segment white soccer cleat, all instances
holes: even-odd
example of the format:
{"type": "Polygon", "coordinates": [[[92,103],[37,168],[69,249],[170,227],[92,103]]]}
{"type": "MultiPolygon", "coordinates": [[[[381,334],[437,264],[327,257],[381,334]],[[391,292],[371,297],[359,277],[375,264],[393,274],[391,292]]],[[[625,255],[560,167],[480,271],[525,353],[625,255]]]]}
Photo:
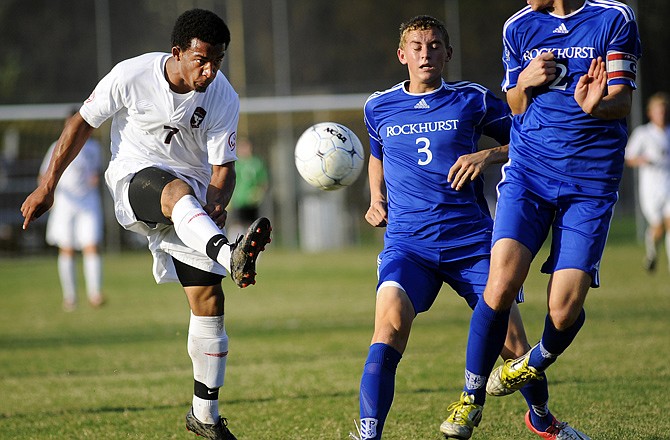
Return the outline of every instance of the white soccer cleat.
{"type": "Polygon", "coordinates": [[[554,418],[552,425],[545,431],[539,431],[534,428],[530,420],[530,411],[527,411],[525,418],[526,425],[532,432],[545,439],[554,440],[592,440],[587,435],[573,428],[566,422],[560,422],[554,418]]]}

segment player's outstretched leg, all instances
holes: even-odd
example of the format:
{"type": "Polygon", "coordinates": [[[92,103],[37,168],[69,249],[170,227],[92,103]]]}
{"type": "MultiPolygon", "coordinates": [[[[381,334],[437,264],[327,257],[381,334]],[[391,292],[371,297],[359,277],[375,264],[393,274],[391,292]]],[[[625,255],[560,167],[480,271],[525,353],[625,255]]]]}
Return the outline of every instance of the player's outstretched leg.
{"type": "Polygon", "coordinates": [[[231,247],[230,273],[232,279],[239,287],[243,288],[255,284],[256,270],[256,261],[260,252],[264,250],[266,245],[271,242],[271,234],[272,228],[269,219],[262,217],[254,222],[248,229],[245,235],[239,238],[231,247]]]}
{"type": "Polygon", "coordinates": [[[525,419],[526,427],[534,433],[545,439],[556,440],[590,440],[590,437],[583,433],[573,428],[567,422],[561,422],[554,418],[552,425],[545,431],[539,431],[533,427],[530,418],[530,410],[526,414],[525,419]]]}
{"type": "Polygon", "coordinates": [[[206,439],[217,440],[237,440],[235,436],[227,429],[227,420],[221,416],[216,424],[206,424],[199,421],[193,414],[192,410],[189,410],[186,416],[186,429],[206,439]]]}
{"type": "Polygon", "coordinates": [[[466,440],[471,438],[474,427],[479,426],[482,416],[483,406],[474,403],[474,395],[463,392],[459,400],[450,404],[447,410],[451,412],[445,421],[441,424],[440,429],[446,439],[451,439],[466,440]]]}

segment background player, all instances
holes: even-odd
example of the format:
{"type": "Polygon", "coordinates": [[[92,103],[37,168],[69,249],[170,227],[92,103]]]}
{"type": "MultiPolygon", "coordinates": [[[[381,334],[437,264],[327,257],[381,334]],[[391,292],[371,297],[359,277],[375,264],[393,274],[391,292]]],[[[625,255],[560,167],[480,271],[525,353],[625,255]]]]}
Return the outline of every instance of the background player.
{"type": "Polygon", "coordinates": [[[194,387],[193,404],[186,417],[186,428],[209,439],[235,439],[218,410],[219,388],[223,385],[228,351],[228,338],[224,324],[224,297],[221,281],[227,270],[236,284],[242,288],[255,282],[255,266],[257,255],[270,240],[271,227],[267,218],[257,219],[238,242],[230,244],[224,234],[227,206],[235,185],[235,141],[239,112],[239,98],[225,77],[218,71],[230,39],[230,33],[224,21],[210,11],[194,9],[181,14],[173,27],[171,53],[148,53],[119,63],[100,81],[91,95],[67,124],[56,146],[49,166],[42,182],[23,204],[24,228],[51,206],[55,187],[67,166],[79,152],[93,129],[112,117],[112,158],[105,175],[107,184],[113,196],[117,220],[125,228],[146,235],[154,258],[154,276],[157,282],[179,281],[183,286],[191,311],[188,335],[188,351],[193,363],[194,387]]]}
{"type": "MultiPolygon", "coordinates": [[[[501,145],[508,142],[511,119],[507,106],[481,85],[469,82],[444,82],[442,73],[452,54],[447,31],[441,22],[429,16],[418,16],[401,25],[398,60],[408,68],[409,79],[385,91],[372,94],[365,104],[365,120],[370,139],[369,182],[372,199],[365,219],[373,226],[386,228],[384,248],[379,257],[378,279],[374,331],[360,385],[360,439],[380,439],[393,398],[396,369],[407,344],[412,324],[417,314],[429,310],[443,284],[447,283],[474,308],[483,291],[488,273],[492,222],[483,194],[481,172],[489,164],[506,160],[507,145],[476,153],[478,140],[482,134],[495,138],[501,145]]],[[[505,358],[518,356],[529,348],[519,313],[515,306],[507,344],[502,351],[505,358]]],[[[552,417],[546,407],[548,393],[546,379],[531,382],[523,391],[528,403],[546,409],[546,417],[552,417]]]]}
{"type": "MultiPolygon", "coordinates": [[[[632,10],[624,4],[609,0],[528,0],[529,5],[512,16],[504,25],[503,34],[505,77],[502,85],[514,115],[509,150],[510,159],[503,169],[503,179],[498,186],[499,194],[493,237],[490,274],[486,289],[472,316],[466,356],[466,382],[463,395],[450,416],[454,429],[461,427],[467,434],[452,438],[468,438],[481,417],[486,392],[496,395],[509,394],[545,370],[573,341],[585,320],[583,306],[589,287],[599,286],[599,268],[622,173],[627,133],[625,118],[630,111],[640,42],[632,10]],[[505,338],[509,312],[517,291],[526,278],[532,260],[552,229],[552,235],[551,252],[541,271],[551,274],[548,287],[548,312],[541,341],[520,359],[508,362],[490,374],[505,338]]],[[[580,433],[567,433],[564,424],[555,423],[547,427],[530,412],[525,421],[531,431],[545,438],[570,439],[589,438],[580,433]]]]}
{"type": "MultiPolygon", "coordinates": [[[[102,261],[98,247],[101,242],[103,233],[103,220],[101,200],[99,189],[100,177],[102,167],[101,158],[101,146],[97,140],[90,138],[85,143],[80,153],[72,162],[62,176],[54,194],[54,202],[47,222],[46,237],[47,244],[59,247],[57,263],[63,298],[63,310],[72,311],[77,307],[77,290],[75,256],[76,251],[81,250],[83,255],[83,271],[88,302],[94,307],[100,307],[105,302],[101,291],[102,277],[102,261]]],[[[45,173],[56,145],[55,141],[47,151],[41,167],[39,181],[45,173]]],[[[65,123],[78,111],[74,110],[65,123]]]]}
{"type": "Polygon", "coordinates": [[[230,203],[232,225],[227,228],[230,236],[234,237],[245,231],[248,226],[259,217],[260,206],[264,199],[268,188],[268,171],[263,160],[254,154],[253,145],[249,139],[245,138],[237,139],[236,186],[230,203]]]}
{"type": "Polygon", "coordinates": [[[632,133],[626,149],[626,164],[632,167],[639,167],[639,193],[640,207],[648,225],[645,234],[645,248],[646,252],[644,267],[649,271],[654,271],[656,267],[658,246],[665,236],[665,249],[670,264],[670,205],[670,96],[662,91],[650,96],[647,106],[648,123],[636,128],[632,133]]]}

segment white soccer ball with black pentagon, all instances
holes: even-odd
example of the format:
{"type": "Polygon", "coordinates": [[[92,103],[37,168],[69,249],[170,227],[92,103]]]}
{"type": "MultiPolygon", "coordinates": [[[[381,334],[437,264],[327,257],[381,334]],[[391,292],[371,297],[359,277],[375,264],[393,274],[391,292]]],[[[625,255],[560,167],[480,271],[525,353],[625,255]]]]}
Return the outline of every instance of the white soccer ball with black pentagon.
{"type": "Polygon", "coordinates": [[[309,127],[298,139],[295,149],[295,162],[298,172],[307,183],[322,190],[334,190],[351,185],[359,176],[364,164],[364,151],[361,143],[353,131],[341,124],[333,122],[322,122],[309,127]]]}

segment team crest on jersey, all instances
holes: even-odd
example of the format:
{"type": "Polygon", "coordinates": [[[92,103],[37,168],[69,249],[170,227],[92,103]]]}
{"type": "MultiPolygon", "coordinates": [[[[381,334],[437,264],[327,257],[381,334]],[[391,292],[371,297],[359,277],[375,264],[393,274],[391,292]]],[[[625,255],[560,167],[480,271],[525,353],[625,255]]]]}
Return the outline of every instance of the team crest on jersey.
{"type": "Polygon", "coordinates": [[[205,117],[207,113],[205,109],[201,107],[197,107],[194,111],[192,116],[190,120],[190,124],[192,128],[199,128],[205,117]]]}
{"type": "Polygon", "coordinates": [[[361,431],[360,429],[361,440],[370,439],[374,439],[377,435],[376,429],[378,424],[377,419],[371,418],[362,418],[361,421],[361,431]]]}

